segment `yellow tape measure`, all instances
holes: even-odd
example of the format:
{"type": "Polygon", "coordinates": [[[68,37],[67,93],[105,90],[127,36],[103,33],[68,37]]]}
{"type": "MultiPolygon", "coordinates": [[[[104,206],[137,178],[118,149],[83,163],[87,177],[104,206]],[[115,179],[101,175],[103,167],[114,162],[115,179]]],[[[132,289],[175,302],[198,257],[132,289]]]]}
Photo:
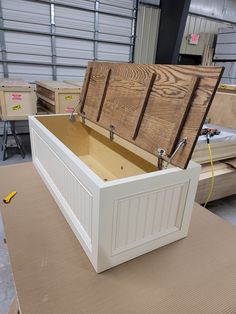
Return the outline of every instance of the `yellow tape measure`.
{"type": "Polygon", "coordinates": [[[6,204],[10,203],[11,200],[17,193],[18,192],[14,191],[12,192],[7,196],[3,199],[3,202],[6,204]]]}

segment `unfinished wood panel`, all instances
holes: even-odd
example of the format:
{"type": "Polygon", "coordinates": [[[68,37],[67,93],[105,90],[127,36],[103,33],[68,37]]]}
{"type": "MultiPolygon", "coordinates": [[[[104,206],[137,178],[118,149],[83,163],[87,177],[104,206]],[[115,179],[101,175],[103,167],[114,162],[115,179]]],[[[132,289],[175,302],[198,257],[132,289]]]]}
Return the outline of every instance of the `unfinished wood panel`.
{"type": "Polygon", "coordinates": [[[4,87],[7,86],[22,86],[20,87],[25,86],[29,84],[22,79],[20,78],[3,78],[1,79],[0,80],[0,86],[4,87]]]}
{"type": "MultiPolygon", "coordinates": [[[[56,113],[55,110],[55,106],[41,98],[39,98],[38,101],[38,109],[39,109],[40,106],[41,109],[42,110],[49,113],[56,113]]],[[[38,110],[37,109],[37,115],[38,113],[41,110],[38,110]]]]}
{"type": "Polygon", "coordinates": [[[45,108],[52,113],[64,113],[71,112],[79,104],[81,88],[64,82],[56,81],[50,81],[46,80],[44,81],[36,81],[38,101],[43,103],[45,108]]]}
{"type": "Polygon", "coordinates": [[[223,126],[224,127],[229,128],[236,129],[236,94],[234,93],[217,92],[215,95],[211,108],[208,115],[209,121],[210,123],[223,126]]]}
{"type": "Polygon", "coordinates": [[[177,153],[172,163],[183,168],[186,168],[197,139],[199,130],[207,113],[212,95],[215,91],[221,74],[222,69],[218,67],[185,66],[163,65],[146,65],[103,63],[91,62],[87,70],[86,80],[88,81],[86,94],[81,111],[85,112],[87,118],[95,123],[98,115],[98,99],[102,99],[107,70],[111,68],[111,75],[99,123],[102,127],[109,129],[113,124],[115,133],[145,150],[155,155],[158,153],[158,147],[164,149],[169,156],[174,150],[178,141],[184,137],[187,137],[187,143],[181,151],[177,153]],[[153,72],[157,75],[151,91],[137,138],[133,140],[133,131],[134,125],[137,125],[137,118],[148,81],[153,72]],[[200,77],[199,83],[193,96],[192,92],[195,86],[197,77],[200,77]]]}
{"type": "Polygon", "coordinates": [[[236,169],[236,158],[232,158],[230,159],[224,160],[224,164],[225,163],[231,166],[236,169]]]}
{"type": "Polygon", "coordinates": [[[82,87],[83,83],[83,81],[81,80],[64,80],[63,82],[67,83],[68,84],[74,85],[80,88],[82,87]]]}
{"type": "Polygon", "coordinates": [[[80,155],[84,155],[88,154],[89,149],[88,144],[87,134],[88,132],[86,126],[84,126],[79,122],[72,123],[68,121],[68,116],[57,115],[59,116],[54,116],[54,119],[51,118],[51,116],[38,116],[37,119],[64,144],[74,153],[78,156],[80,155]]]}
{"type": "MultiPolygon", "coordinates": [[[[236,155],[236,140],[230,140],[232,141],[216,142],[212,142],[211,145],[211,149],[214,160],[223,160],[235,157],[236,155]]],[[[209,161],[209,152],[206,143],[201,143],[203,144],[197,144],[194,151],[192,158],[194,161],[201,164],[210,162],[209,161]]]]}
{"type": "MultiPolygon", "coordinates": [[[[232,195],[236,193],[236,170],[232,167],[222,162],[216,162],[214,165],[214,180],[215,180],[212,194],[210,200],[211,201],[219,199],[232,195]]],[[[199,178],[199,182],[195,200],[196,201],[201,204],[205,202],[209,193],[212,177],[211,168],[209,164],[207,164],[202,166],[201,173],[199,178]]]]}
{"type": "Polygon", "coordinates": [[[2,79],[0,82],[0,116],[2,120],[27,120],[29,115],[33,115],[36,114],[36,96],[35,91],[33,85],[29,84],[21,79],[17,80],[18,79],[2,79]]]}
{"type": "Polygon", "coordinates": [[[55,99],[55,93],[52,91],[46,88],[39,85],[37,85],[36,93],[37,92],[39,94],[41,94],[50,99],[54,101],[55,99]]]}
{"type": "Polygon", "coordinates": [[[137,175],[153,171],[157,171],[157,167],[116,143],[112,142],[107,138],[78,121],[71,123],[66,116],[59,115],[59,116],[50,117],[44,116],[36,118],[59,139],[88,166],[101,178],[106,181],[137,175]]]}

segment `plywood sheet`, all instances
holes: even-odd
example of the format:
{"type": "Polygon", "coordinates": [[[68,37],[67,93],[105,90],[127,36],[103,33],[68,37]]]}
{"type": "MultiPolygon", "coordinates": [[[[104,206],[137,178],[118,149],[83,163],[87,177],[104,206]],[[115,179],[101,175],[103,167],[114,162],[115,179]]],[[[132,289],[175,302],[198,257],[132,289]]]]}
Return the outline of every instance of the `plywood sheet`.
{"type": "Polygon", "coordinates": [[[100,274],[96,274],[84,252],[49,192],[31,163],[26,163],[13,166],[0,167],[0,177],[4,179],[4,184],[0,184],[0,195],[1,199],[11,191],[16,190],[17,194],[8,205],[2,203],[1,208],[12,267],[22,314],[31,313],[53,314],[64,313],[76,314],[80,313],[109,314],[131,313],[154,314],[158,313],[173,314],[194,313],[223,314],[236,313],[236,252],[234,248],[236,239],[236,228],[195,203],[188,237],[123,264],[100,274]]]}
{"type": "Polygon", "coordinates": [[[226,128],[236,129],[236,94],[232,92],[230,93],[221,92],[217,92],[213,100],[211,108],[208,115],[209,121],[210,123],[222,126],[226,128]]]}
{"type": "MultiPolygon", "coordinates": [[[[214,165],[214,184],[213,191],[211,197],[209,201],[220,199],[231,195],[236,193],[236,170],[232,167],[223,162],[215,162],[214,165]]],[[[199,178],[199,182],[197,191],[195,201],[202,204],[205,203],[209,193],[211,184],[212,176],[211,168],[210,164],[202,165],[201,173],[199,178]]]]}
{"type": "Polygon", "coordinates": [[[187,144],[173,159],[172,164],[186,168],[195,145],[199,130],[208,111],[212,96],[216,89],[223,68],[217,67],[183,66],[167,65],[148,65],[105,63],[91,62],[88,67],[81,95],[81,104],[80,111],[85,113],[87,118],[107,129],[113,126],[115,134],[131,142],[154,155],[158,155],[158,149],[165,149],[167,156],[171,155],[182,138],[187,137],[187,144]],[[137,136],[133,137],[141,116],[141,121],[137,136]],[[155,80],[150,79],[155,74],[155,80]]]}
{"type": "Polygon", "coordinates": [[[229,159],[222,161],[227,164],[236,169],[236,158],[233,158],[229,159]]]}

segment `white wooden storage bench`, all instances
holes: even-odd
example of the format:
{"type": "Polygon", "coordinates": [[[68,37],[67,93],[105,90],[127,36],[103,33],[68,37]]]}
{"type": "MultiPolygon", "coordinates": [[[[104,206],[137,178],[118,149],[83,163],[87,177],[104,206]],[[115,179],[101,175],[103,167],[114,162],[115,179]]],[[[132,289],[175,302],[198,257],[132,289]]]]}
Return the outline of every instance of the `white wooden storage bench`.
{"type": "Polygon", "coordinates": [[[207,68],[171,66],[98,63],[89,63],[81,96],[81,101],[78,115],[57,115],[30,117],[30,126],[33,161],[81,244],[96,271],[100,272],[169,243],[185,237],[187,233],[197,186],[200,169],[199,165],[189,161],[200,126],[203,120],[221,73],[221,68],[207,68]],[[165,170],[164,166],[168,160],[172,162],[165,170]],[[194,78],[204,73],[203,79],[194,78]],[[192,119],[194,113],[198,113],[197,118],[192,119]],[[207,92],[201,93],[202,85],[207,92]]]}

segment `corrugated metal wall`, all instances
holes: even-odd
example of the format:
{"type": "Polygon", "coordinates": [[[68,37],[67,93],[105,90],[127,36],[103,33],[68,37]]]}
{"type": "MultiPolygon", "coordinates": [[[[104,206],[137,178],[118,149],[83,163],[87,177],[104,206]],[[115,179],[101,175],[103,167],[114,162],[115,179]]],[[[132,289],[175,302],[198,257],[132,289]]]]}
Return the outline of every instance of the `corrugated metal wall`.
{"type": "MultiPolygon", "coordinates": [[[[236,16],[236,2],[231,0],[215,0],[217,1],[209,0],[210,1],[202,0],[191,0],[190,13],[188,16],[180,50],[180,54],[203,55],[205,46],[212,47],[215,37],[218,32],[219,28],[231,26],[236,16]],[[189,35],[193,33],[200,34],[200,39],[198,45],[193,45],[189,44],[189,35]],[[221,18],[221,20],[217,20],[217,18],[221,18]],[[227,21],[221,21],[225,19],[227,21]]],[[[159,1],[140,0],[140,3],[138,12],[137,35],[135,50],[135,62],[140,63],[152,63],[155,59],[156,47],[160,15],[159,1]],[[145,4],[154,4],[157,6],[149,6],[145,4]]]]}
{"type": "Polygon", "coordinates": [[[191,0],[190,9],[189,8],[190,13],[193,13],[197,15],[202,16],[209,17],[216,20],[220,20],[232,23],[236,23],[236,1],[234,0],[191,0]]]}
{"type": "Polygon", "coordinates": [[[160,13],[160,9],[157,7],[148,6],[144,5],[139,5],[138,16],[137,30],[136,35],[135,50],[134,61],[137,63],[155,63],[156,48],[157,44],[159,27],[160,13]]]}
{"type": "Polygon", "coordinates": [[[208,18],[189,14],[187,20],[183,37],[182,44],[181,43],[180,53],[183,54],[202,55],[205,45],[209,45],[211,48],[214,40],[214,36],[218,33],[219,28],[226,27],[230,25],[229,23],[217,21],[218,20],[213,20],[208,18]],[[193,45],[189,44],[189,40],[188,39],[189,35],[194,33],[199,34],[200,36],[199,42],[197,45],[193,45]]]}
{"type": "Polygon", "coordinates": [[[127,62],[132,61],[136,11],[136,1],[132,0],[123,0],[119,1],[111,0],[74,0],[70,1],[56,0],[0,0],[0,31],[4,36],[6,55],[4,60],[2,52],[2,59],[0,65],[0,76],[3,76],[3,64],[6,65],[5,72],[5,76],[14,77],[24,77],[31,82],[37,79],[79,79],[83,77],[88,60],[101,60],[120,61],[127,62]]]}

